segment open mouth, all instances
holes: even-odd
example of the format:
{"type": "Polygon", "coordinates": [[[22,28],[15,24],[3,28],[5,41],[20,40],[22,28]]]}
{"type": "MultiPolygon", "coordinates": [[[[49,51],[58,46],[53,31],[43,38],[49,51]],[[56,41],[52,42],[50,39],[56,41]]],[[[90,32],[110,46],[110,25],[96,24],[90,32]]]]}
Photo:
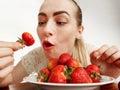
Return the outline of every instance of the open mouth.
{"type": "Polygon", "coordinates": [[[43,44],[43,48],[45,49],[49,49],[53,47],[54,45],[48,41],[44,41],[43,44]]]}

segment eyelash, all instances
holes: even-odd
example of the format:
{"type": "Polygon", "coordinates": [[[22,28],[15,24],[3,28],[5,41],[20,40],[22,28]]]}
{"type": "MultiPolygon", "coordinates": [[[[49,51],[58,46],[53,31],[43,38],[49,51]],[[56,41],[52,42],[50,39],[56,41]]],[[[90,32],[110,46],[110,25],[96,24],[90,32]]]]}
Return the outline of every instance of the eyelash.
{"type": "Polygon", "coordinates": [[[47,22],[38,22],[38,25],[41,26],[45,24],[47,22]]]}
{"type": "Polygon", "coordinates": [[[67,22],[59,21],[57,22],[56,23],[56,24],[61,25],[67,24],[65,23],[67,22]]]}
{"type": "MultiPolygon", "coordinates": [[[[59,25],[64,25],[68,22],[58,21],[57,21],[56,24],[59,25]]],[[[41,26],[47,23],[43,21],[42,23],[42,21],[37,23],[39,24],[37,25],[41,26]]]]}

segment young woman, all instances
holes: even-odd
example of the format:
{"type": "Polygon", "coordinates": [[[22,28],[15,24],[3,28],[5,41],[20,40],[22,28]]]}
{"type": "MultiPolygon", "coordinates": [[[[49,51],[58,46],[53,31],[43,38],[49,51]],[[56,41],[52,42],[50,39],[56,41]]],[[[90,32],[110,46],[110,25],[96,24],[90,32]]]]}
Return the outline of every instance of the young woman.
{"type": "Polygon", "coordinates": [[[3,87],[7,85],[12,83],[16,83],[22,81],[23,77],[24,77],[35,71],[37,72],[40,68],[47,67],[47,61],[54,58],[58,58],[61,54],[65,52],[71,54],[75,59],[79,60],[82,66],[86,66],[91,63],[98,65],[101,67],[101,73],[107,75],[112,76],[116,78],[120,75],[120,52],[118,48],[114,46],[112,46],[104,45],[97,49],[96,49],[92,46],[84,43],[83,39],[82,38],[82,33],[84,30],[84,28],[82,24],[82,13],[80,8],[74,0],[45,0],[42,5],[39,11],[38,16],[38,20],[37,33],[40,40],[42,46],[34,49],[34,50],[30,52],[22,58],[22,60],[13,68],[11,64],[13,63],[13,52],[23,47],[22,45],[16,42],[0,42],[0,52],[0,87],[3,87]],[[4,51],[2,53],[1,49],[2,50],[4,51]]]}

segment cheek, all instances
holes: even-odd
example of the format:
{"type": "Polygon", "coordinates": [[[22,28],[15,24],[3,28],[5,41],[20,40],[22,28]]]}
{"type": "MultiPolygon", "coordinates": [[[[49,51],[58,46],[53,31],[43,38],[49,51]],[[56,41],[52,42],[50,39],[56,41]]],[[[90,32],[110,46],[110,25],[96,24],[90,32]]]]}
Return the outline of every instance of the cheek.
{"type": "Polygon", "coordinates": [[[68,45],[72,43],[74,43],[76,36],[75,31],[73,31],[69,29],[67,30],[62,31],[64,32],[59,32],[59,34],[57,35],[59,43],[64,44],[68,43],[66,44],[68,45]]]}
{"type": "Polygon", "coordinates": [[[37,33],[40,40],[41,40],[43,36],[42,37],[42,32],[41,31],[37,26],[37,33]]]}
{"type": "Polygon", "coordinates": [[[74,46],[75,39],[72,37],[68,35],[64,35],[66,36],[62,36],[58,39],[60,40],[57,40],[57,47],[59,50],[57,51],[61,50],[59,51],[65,52],[69,52],[74,46]]]}

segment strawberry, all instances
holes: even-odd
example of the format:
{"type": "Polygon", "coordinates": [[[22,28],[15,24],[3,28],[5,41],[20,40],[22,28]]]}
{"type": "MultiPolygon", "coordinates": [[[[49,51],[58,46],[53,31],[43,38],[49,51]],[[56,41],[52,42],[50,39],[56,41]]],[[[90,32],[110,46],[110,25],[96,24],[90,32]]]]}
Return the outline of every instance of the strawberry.
{"type": "Polygon", "coordinates": [[[99,82],[100,82],[101,77],[100,74],[100,68],[97,66],[93,64],[91,64],[87,66],[86,69],[87,72],[91,78],[94,83],[99,82]]]}
{"type": "Polygon", "coordinates": [[[95,83],[100,82],[101,78],[100,74],[93,72],[92,72],[90,76],[94,84],[95,83]]]}
{"type": "Polygon", "coordinates": [[[51,70],[56,66],[58,65],[58,59],[52,59],[48,61],[48,66],[47,66],[49,70],[51,70]]]}
{"type": "Polygon", "coordinates": [[[59,58],[59,62],[58,60],[59,64],[61,64],[65,65],[68,60],[72,59],[71,55],[67,53],[64,53],[60,55],[59,58]]]}
{"type": "Polygon", "coordinates": [[[22,39],[18,37],[17,43],[18,42],[19,42],[26,45],[26,46],[30,46],[34,44],[35,41],[32,35],[28,32],[24,32],[23,34],[22,32],[22,39]]]}
{"type": "Polygon", "coordinates": [[[100,73],[100,69],[97,65],[91,64],[86,67],[86,71],[87,71],[89,75],[93,72],[100,73]]]}
{"type": "Polygon", "coordinates": [[[72,72],[70,76],[72,78],[68,81],[71,83],[92,83],[92,81],[85,69],[81,67],[76,67],[78,68],[74,68],[76,69],[72,72]]]}
{"type": "Polygon", "coordinates": [[[52,70],[52,72],[58,71],[63,72],[65,71],[65,66],[63,65],[59,65],[55,66],[52,70]]]}
{"type": "Polygon", "coordinates": [[[55,71],[53,72],[52,72],[48,80],[48,82],[53,83],[67,83],[67,79],[65,75],[64,76],[64,72],[59,71],[55,71]]]}
{"type": "Polygon", "coordinates": [[[66,63],[67,67],[70,67],[75,68],[80,66],[79,61],[72,59],[68,60],[66,63]]]}
{"type": "Polygon", "coordinates": [[[38,76],[39,79],[39,82],[46,82],[48,80],[50,73],[50,72],[48,68],[45,68],[41,69],[38,73],[39,78],[38,76]]]}

